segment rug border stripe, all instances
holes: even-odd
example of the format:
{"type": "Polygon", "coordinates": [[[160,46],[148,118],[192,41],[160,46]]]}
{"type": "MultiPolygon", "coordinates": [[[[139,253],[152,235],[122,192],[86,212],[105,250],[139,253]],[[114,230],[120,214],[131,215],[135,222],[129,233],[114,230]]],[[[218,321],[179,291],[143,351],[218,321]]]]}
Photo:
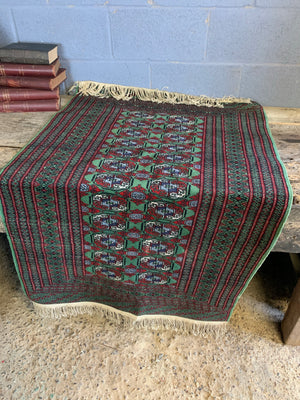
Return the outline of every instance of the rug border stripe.
{"type": "MultiPolygon", "coordinates": [[[[260,179],[262,191],[262,197],[259,209],[258,210],[249,233],[249,239],[256,226],[256,223],[259,219],[261,213],[265,202],[265,198],[266,188],[264,182],[262,169],[256,149],[254,142],[254,136],[250,124],[249,116],[247,113],[246,118],[246,122],[248,130],[252,145],[252,150],[256,160],[256,164],[259,172],[260,179]]],[[[235,283],[232,287],[230,291],[226,296],[223,306],[224,308],[226,307],[230,297],[237,285],[239,279],[242,275],[246,268],[247,263],[255,252],[259,245],[259,240],[263,235],[265,231],[262,230],[258,239],[255,245],[252,249],[245,262],[244,261],[244,266],[241,270],[239,274],[235,279],[235,283]]],[[[240,251],[235,263],[234,263],[228,276],[227,281],[229,280],[234,272],[234,269],[238,261],[239,257],[242,253],[248,242],[246,241],[240,251]]],[[[254,270],[256,266],[259,262],[259,258],[252,267],[254,270]]],[[[219,305],[220,301],[220,295],[216,301],[216,305],[219,305]]],[[[272,210],[274,209],[275,201],[275,197],[274,195],[272,210]]],[[[267,222],[270,218],[271,214],[270,214],[267,220],[267,222]]],[[[225,288],[224,286],[222,293],[224,292],[225,288]]],[[[264,151],[263,146],[262,147],[262,151],[264,151]]],[[[266,160],[268,164],[268,160],[266,159],[266,160]]],[[[271,178],[271,179],[273,183],[273,179],[271,178]]],[[[244,282],[248,279],[246,278],[244,282]]],[[[274,182],[273,187],[274,189],[274,182]]]]}
{"type": "MultiPolygon", "coordinates": [[[[192,293],[192,296],[195,296],[199,286],[202,275],[204,271],[205,267],[207,261],[210,256],[210,251],[213,245],[214,241],[216,237],[223,217],[226,209],[226,204],[223,200],[222,208],[221,208],[218,216],[216,225],[214,229],[214,232],[210,240],[210,244],[206,252],[206,255],[204,259],[204,267],[199,275],[195,286],[192,293]]],[[[225,174],[223,181],[226,189],[228,187],[228,183],[227,174],[228,176],[227,167],[227,163],[226,156],[224,159],[224,151],[225,153],[224,144],[224,134],[223,127],[224,129],[223,120],[223,116],[220,117],[221,121],[222,136],[221,139],[222,149],[223,161],[225,164],[224,168],[225,174]]],[[[216,135],[214,134],[215,141],[214,146],[214,170],[218,171],[217,164],[218,164],[217,159],[217,144],[216,135]]],[[[217,174],[215,174],[216,184],[213,188],[215,194],[218,195],[215,189],[217,185],[217,174]]],[[[217,122],[217,117],[213,120],[215,121],[214,132],[216,132],[217,122]]],[[[214,205],[214,200],[216,195],[212,201],[214,205]]]]}
{"type": "MultiPolygon", "coordinates": [[[[18,253],[13,240],[12,239],[11,231],[7,223],[6,224],[7,216],[3,206],[4,202],[2,191],[0,193],[1,200],[0,205],[0,214],[6,233],[11,250],[12,255],[14,263],[19,279],[21,283],[21,286],[26,295],[29,297],[29,291],[24,279],[23,278],[23,271],[21,267],[21,263],[18,260],[18,253]]],[[[22,154],[28,149],[28,147],[38,140],[40,134],[50,123],[56,116],[59,113],[69,106],[73,101],[74,103],[74,98],[71,98],[63,108],[57,113],[51,115],[47,121],[37,132],[31,140],[27,143],[25,147],[19,150],[3,168],[1,168],[0,173],[1,174],[10,167],[12,163],[16,161],[20,156],[22,154]]]]}
{"type": "MultiPolygon", "coordinates": [[[[213,119],[212,130],[213,130],[212,135],[212,148],[213,162],[212,185],[212,189],[213,194],[211,198],[208,213],[206,217],[206,222],[198,244],[197,249],[194,256],[194,260],[191,268],[187,282],[185,286],[184,292],[187,293],[188,289],[189,289],[192,277],[193,274],[196,266],[197,260],[198,255],[202,246],[204,237],[205,235],[207,226],[209,221],[209,217],[211,214],[214,202],[214,200],[216,196],[216,189],[215,191],[217,177],[216,174],[216,167],[215,169],[216,161],[215,144],[216,140],[214,132],[215,132],[216,126],[216,118],[214,115],[213,119]]],[[[203,267],[201,273],[200,271],[200,276],[202,276],[204,268],[203,267]]],[[[202,157],[206,158],[204,156],[204,151],[202,157]]]]}
{"type": "Polygon", "coordinates": [[[286,200],[288,203],[285,211],[282,215],[282,218],[278,224],[278,228],[269,247],[266,251],[261,258],[259,262],[249,275],[244,285],[236,296],[233,302],[232,308],[228,313],[228,320],[230,319],[235,308],[240,298],[244,292],[247,288],[253,277],[258,270],[271,252],[276,243],[276,242],[282,231],[285,223],[288,217],[292,207],[293,203],[293,193],[292,188],[290,184],[286,168],[282,161],[270,128],[268,118],[262,106],[261,108],[261,114],[263,118],[264,122],[265,128],[268,134],[270,143],[272,144],[273,151],[278,164],[281,168],[281,170],[285,179],[283,179],[288,195],[286,200]]]}
{"type": "MultiPolygon", "coordinates": [[[[260,137],[261,147],[266,159],[270,173],[271,179],[273,186],[273,191],[274,195],[272,208],[270,213],[266,221],[266,226],[268,226],[268,223],[272,216],[274,212],[278,195],[278,191],[275,182],[272,172],[272,167],[271,169],[269,158],[267,157],[265,147],[263,143],[263,139],[259,129],[257,125],[257,117],[255,113],[255,116],[257,133],[260,137]]],[[[254,247],[248,257],[244,266],[241,270],[236,280],[237,281],[239,277],[241,277],[246,268],[247,262],[250,258],[255,252],[259,245],[260,238],[262,237],[265,231],[262,231],[258,239],[257,245],[254,247]]],[[[270,238],[266,246],[267,246],[267,250],[274,237],[277,228],[279,224],[280,220],[279,220],[276,225],[270,238]]],[[[231,295],[235,291],[235,286],[233,286],[227,297],[225,301],[224,307],[226,307],[231,295]]],[[[253,269],[255,270],[257,265],[259,265],[260,259],[263,255],[262,253],[261,255],[255,264],[254,263],[253,269]]],[[[251,273],[251,269],[248,274],[243,281],[243,285],[246,283],[248,278],[251,273]]],[[[250,130],[250,123],[249,116],[247,116],[247,122],[250,130]]],[[[237,293],[234,299],[239,294],[237,293]]],[[[286,208],[286,202],[285,205],[286,208]]]]}
{"type": "MultiPolygon", "coordinates": [[[[225,188],[228,189],[228,164],[226,154],[225,133],[225,120],[224,115],[221,116],[222,126],[222,133],[223,153],[223,159],[225,164],[225,168],[223,169],[227,172],[225,172],[225,188]]],[[[228,259],[231,255],[234,246],[233,243],[230,249],[223,264],[223,269],[222,266],[218,274],[218,277],[213,288],[212,289],[211,293],[208,299],[209,304],[218,286],[221,276],[222,273],[226,266],[226,259],[228,259]]],[[[225,204],[223,208],[223,212],[222,216],[223,216],[225,211],[226,206],[225,204]]],[[[237,232],[236,239],[237,241],[238,239],[238,234],[237,232]]],[[[242,224],[241,222],[240,229],[242,229],[242,224]]]]}
{"type": "MultiPolygon", "coordinates": [[[[44,253],[43,246],[41,246],[42,252],[44,255],[45,264],[49,281],[52,282],[52,278],[51,276],[49,264],[47,258],[44,253]]],[[[32,183],[34,183],[36,178],[40,172],[46,164],[48,160],[47,157],[42,164],[35,173],[32,183]]],[[[38,162],[47,150],[44,150],[30,167],[29,171],[33,169],[33,168],[38,162]]],[[[34,194],[33,199],[32,197],[36,216],[38,216],[36,194],[34,194]]],[[[63,129],[59,133],[66,131],[73,121],[73,117],[72,120],[64,122],[66,123],[63,129]]],[[[41,231],[40,221],[37,217],[37,225],[39,233],[41,238],[43,238],[41,231]]],[[[46,127],[51,125],[59,114],[57,113],[49,123],[46,127]]],[[[44,141],[46,141],[49,135],[55,130],[55,125],[46,136],[44,141]]],[[[60,141],[57,147],[61,145],[66,139],[69,134],[60,141]]],[[[32,241],[32,247],[34,252],[36,253],[35,246],[35,241],[32,241]]],[[[26,203],[27,202],[23,201],[24,209],[27,210],[26,203]]],[[[29,225],[28,228],[29,232],[32,232],[32,226],[29,225]]],[[[56,153],[56,148],[52,150],[50,154],[56,153]]],[[[23,195],[23,185],[20,185],[20,189],[23,195]]],[[[67,119],[68,114],[66,113],[62,119],[67,119]]],[[[55,137],[51,143],[55,143],[56,139],[55,137]]],[[[79,115],[80,108],[75,115],[79,115]]],[[[78,119],[80,120],[83,118],[82,116],[78,119]]],[[[83,104],[82,108],[85,105],[83,104]]],[[[20,234],[21,236],[21,231],[20,234]]]]}

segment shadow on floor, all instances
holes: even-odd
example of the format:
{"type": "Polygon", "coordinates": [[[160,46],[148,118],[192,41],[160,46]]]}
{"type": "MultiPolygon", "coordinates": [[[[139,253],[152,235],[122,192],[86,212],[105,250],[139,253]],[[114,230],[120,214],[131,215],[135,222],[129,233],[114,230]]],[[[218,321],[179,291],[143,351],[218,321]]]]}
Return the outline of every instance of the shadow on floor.
{"type": "Polygon", "coordinates": [[[293,267],[289,253],[277,252],[271,252],[262,266],[258,272],[263,280],[263,285],[265,289],[265,293],[267,298],[274,301],[279,300],[285,298],[290,298],[297,281],[297,275],[293,267]]]}

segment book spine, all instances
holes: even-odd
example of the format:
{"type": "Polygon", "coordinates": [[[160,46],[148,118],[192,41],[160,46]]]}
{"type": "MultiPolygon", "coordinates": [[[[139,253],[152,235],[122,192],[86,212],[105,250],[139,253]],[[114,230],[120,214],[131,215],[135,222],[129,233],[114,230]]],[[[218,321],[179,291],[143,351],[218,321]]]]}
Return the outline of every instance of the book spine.
{"type": "Polygon", "coordinates": [[[27,88],[47,90],[53,90],[61,84],[66,78],[66,71],[64,68],[60,68],[56,77],[50,78],[52,77],[36,77],[14,76],[0,76],[0,86],[5,86],[17,88],[27,88]]]}
{"type": "Polygon", "coordinates": [[[23,88],[0,87],[0,101],[19,101],[28,100],[51,99],[59,99],[59,88],[52,90],[27,89],[23,88]]]}
{"type": "Polygon", "coordinates": [[[2,62],[6,62],[30,64],[49,64],[49,57],[47,52],[18,49],[0,49],[0,59],[2,62]]]}
{"type": "Polygon", "coordinates": [[[60,107],[60,99],[49,99],[47,100],[36,100],[18,101],[4,102],[0,102],[0,112],[33,112],[54,111],[58,111],[60,107]]]}
{"type": "Polygon", "coordinates": [[[5,86],[19,88],[29,88],[42,89],[49,90],[50,88],[50,79],[46,78],[31,77],[11,76],[0,76],[0,86],[5,86]]]}
{"type": "Polygon", "coordinates": [[[47,60],[40,59],[36,58],[29,58],[19,57],[1,56],[0,58],[1,62],[14,63],[32,64],[49,65],[49,61],[47,60]]]}
{"type": "Polygon", "coordinates": [[[60,68],[56,77],[52,78],[51,77],[50,84],[50,89],[52,90],[59,86],[60,84],[66,80],[66,69],[64,68],[60,68]]]}
{"type": "Polygon", "coordinates": [[[58,62],[48,65],[23,64],[11,63],[0,63],[0,76],[25,76],[46,77],[55,77],[57,73],[58,69],[58,62]]]}

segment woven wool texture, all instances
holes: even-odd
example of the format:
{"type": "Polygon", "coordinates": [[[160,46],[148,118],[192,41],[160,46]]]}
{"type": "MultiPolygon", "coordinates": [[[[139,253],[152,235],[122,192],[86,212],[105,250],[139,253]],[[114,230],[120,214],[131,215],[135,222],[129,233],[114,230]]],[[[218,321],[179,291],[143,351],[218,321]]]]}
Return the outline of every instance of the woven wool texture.
{"type": "Polygon", "coordinates": [[[168,316],[189,319],[193,321],[219,322],[228,320],[238,299],[274,244],[288,215],[292,197],[287,177],[272,140],[262,107],[256,103],[230,103],[215,107],[162,104],[134,99],[128,101],[76,95],[62,111],[56,114],[31,143],[2,171],[0,182],[2,210],[17,270],[25,292],[33,302],[45,305],[75,305],[79,302],[98,303],[115,310],[140,318],[168,316]]]}

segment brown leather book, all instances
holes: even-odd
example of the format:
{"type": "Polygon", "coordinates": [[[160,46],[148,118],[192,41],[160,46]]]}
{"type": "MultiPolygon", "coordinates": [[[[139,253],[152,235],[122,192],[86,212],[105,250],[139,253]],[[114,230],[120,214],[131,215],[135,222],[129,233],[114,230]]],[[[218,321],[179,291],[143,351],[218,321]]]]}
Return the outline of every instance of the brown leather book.
{"type": "Polygon", "coordinates": [[[49,90],[53,90],[61,84],[66,78],[66,71],[64,68],[60,68],[56,77],[50,78],[52,77],[39,77],[17,76],[0,76],[0,86],[5,86],[18,88],[31,88],[49,90]]]}
{"type": "Polygon", "coordinates": [[[48,77],[55,77],[57,74],[60,67],[60,62],[58,58],[54,63],[48,65],[36,64],[31,64],[9,63],[0,63],[0,76],[25,76],[48,77]]]}
{"type": "Polygon", "coordinates": [[[46,100],[32,100],[18,101],[4,102],[0,102],[0,112],[31,112],[54,111],[58,111],[60,107],[60,99],[48,99],[46,100]]]}
{"type": "Polygon", "coordinates": [[[60,95],[59,88],[52,90],[47,90],[31,89],[23,88],[1,87],[0,85],[0,101],[17,101],[30,100],[53,99],[58,99],[60,95]]]}

